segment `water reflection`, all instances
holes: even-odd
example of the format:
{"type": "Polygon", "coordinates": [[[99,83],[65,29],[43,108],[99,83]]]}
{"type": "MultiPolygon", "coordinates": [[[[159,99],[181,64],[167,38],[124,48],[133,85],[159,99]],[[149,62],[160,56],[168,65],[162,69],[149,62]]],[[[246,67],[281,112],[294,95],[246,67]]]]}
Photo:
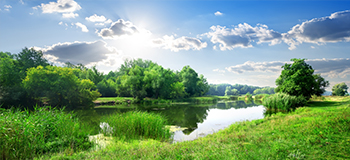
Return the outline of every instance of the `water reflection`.
{"type": "Polygon", "coordinates": [[[219,102],[215,104],[185,105],[172,105],[168,106],[160,105],[131,105],[122,107],[120,106],[108,106],[82,110],[76,110],[74,111],[82,121],[95,127],[95,132],[98,133],[100,121],[100,118],[109,114],[117,112],[125,112],[135,110],[143,111],[161,114],[168,119],[169,125],[173,125],[181,127],[185,127],[188,129],[181,131],[176,131],[174,135],[174,141],[192,140],[215,132],[226,127],[235,122],[245,120],[259,119],[264,117],[264,106],[259,106],[253,102],[235,101],[227,101],[225,102],[219,102]]]}

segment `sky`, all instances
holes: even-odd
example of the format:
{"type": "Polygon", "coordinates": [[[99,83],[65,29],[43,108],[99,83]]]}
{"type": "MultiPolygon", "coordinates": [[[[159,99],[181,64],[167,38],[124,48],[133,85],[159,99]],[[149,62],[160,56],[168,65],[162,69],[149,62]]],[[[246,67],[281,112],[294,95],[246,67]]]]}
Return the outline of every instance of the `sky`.
{"type": "Polygon", "coordinates": [[[80,63],[90,67],[95,65],[102,72],[116,71],[125,59],[134,59],[141,58],[145,60],[150,60],[166,68],[180,71],[184,66],[188,65],[206,78],[209,83],[213,84],[226,83],[276,87],[275,80],[281,73],[281,66],[287,63],[291,63],[291,58],[303,58],[319,74],[330,82],[329,91],[334,84],[344,82],[350,87],[350,1],[346,0],[338,1],[319,1],[315,0],[297,1],[293,0],[253,1],[228,0],[224,1],[178,0],[101,0],[97,1],[89,0],[0,0],[0,51],[17,54],[25,47],[42,50],[45,56],[51,63],[59,66],[69,61],[74,64],[80,63]]]}

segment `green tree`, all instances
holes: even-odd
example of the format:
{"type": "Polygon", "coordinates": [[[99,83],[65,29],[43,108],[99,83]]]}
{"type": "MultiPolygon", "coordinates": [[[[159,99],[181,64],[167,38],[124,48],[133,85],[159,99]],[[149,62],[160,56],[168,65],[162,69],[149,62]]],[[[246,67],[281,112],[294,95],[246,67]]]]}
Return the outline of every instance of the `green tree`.
{"type": "Polygon", "coordinates": [[[31,96],[38,101],[39,101],[41,97],[45,97],[48,99],[48,103],[53,106],[84,106],[92,103],[92,101],[98,98],[101,94],[95,90],[91,90],[95,86],[93,82],[87,79],[79,79],[75,74],[75,69],[62,67],[50,66],[43,67],[39,66],[35,68],[30,68],[27,72],[27,76],[22,82],[24,87],[31,96]]]}
{"type": "Polygon", "coordinates": [[[293,64],[287,64],[287,63],[283,66],[282,67],[283,69],[280,76],[276,79],[276,83],[277,87],[274,92],[281,92],[286,93],[290,95],[296,96],[300,96],[300,95],[304,97],[308,100],[312,95],[317,94],[323,93],[322,89],[328,85],[328,81],[326,81],[319,75],[313,75],[314,71],[312,67],[304,61],[306,60],[304,59],[291,59],[292,62],[293,60],[293,64]]]}
{"type": "Polygon", "coordinates": [[[347,94],[348,92],[347,93],[348,86],[343,82],[341,83],[339,83],[333,86],[332,91],[332,95],[339,96],[343,96],[347,94]]]}
{"type": "Polygon", "coordinates": [[[104,79],[96,85],[98,90],[104,98],[105,97],[113,97],[117,96],[116,91],[117,86],[116,82],[115,82],[111,79],[104,79]]]}

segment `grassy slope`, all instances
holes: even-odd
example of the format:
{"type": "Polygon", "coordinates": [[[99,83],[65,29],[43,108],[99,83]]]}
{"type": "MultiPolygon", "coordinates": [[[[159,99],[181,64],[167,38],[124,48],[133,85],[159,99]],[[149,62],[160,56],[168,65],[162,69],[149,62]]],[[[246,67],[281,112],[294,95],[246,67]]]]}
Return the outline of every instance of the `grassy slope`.
{"type": "Polygon", "coordinates": [[[152,140],[147,140],[127,142],[117,141],[115,145],[103,150],[87,152],[87,151],[69,155],[59,154],[49,158],[93,159],[300,159],[350,159],[350,98],[341,98],[327,97],[325,101],[318,101],[309,103],[307,107],[297,109],[294,113],[288,114],[279,114],[259,120],[248,122],[241,122],[230,126],[230,127],[212,135],[192,141],[174,144],[170,144],[152,140]]]}

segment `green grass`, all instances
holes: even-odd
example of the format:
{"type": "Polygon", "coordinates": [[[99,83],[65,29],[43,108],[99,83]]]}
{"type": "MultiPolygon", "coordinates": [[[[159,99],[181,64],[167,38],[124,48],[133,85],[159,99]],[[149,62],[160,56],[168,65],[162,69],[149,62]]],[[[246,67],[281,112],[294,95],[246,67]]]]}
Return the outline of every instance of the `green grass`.
{"type": "Polygon", "coordinates": [[[132,112],[120,113],[116,113],[102,118],[101,121],[108,123],[111,128],[112,126],[112,136],[118,139],[126,140],[135,139],[154,139],[162,141],[169,141],[171,134],[168,128],[164,127],[167,123],[166,119],[161,116],[157,114],[150,113],[144,112],[134,111],[132,112]]]}
{"type": "Polygon", "coordinates": [[[311,102],[307,104],[309,107],[298,108],[293,112],[286,114],[279,113],[259,120],[247,121],[236,123],[227,128],[216,133],[196,140],[172,144],[155,140],[149,139],[129,141],[116,141],[116,143],[104,149],[96,151],[88,151],[78,152],[70,156],[63,154],[55,154],[50,157],[41,157],[44,159],[49,158],[72,159],[174,159],[350,159],[350,98],[330,98],[326,97],[325,100],[317,103],[311,102]]]}
{"type": "Polygon", "coordinates": [[[0,153],[1,159],[30,159],[39,155],[57,152],[72,153],[75,151],[91,148],[92,144],[86,139],[88,138],[89,130],[83,126],[75,119],[73,114],[69,113],[65,113],[61,110],[56,109],[52,109],[49,107],[42,108],[34,107],[34,111],[30,111],[28,110],[22,111],[14,109],[0,109],[0,153]]]}

